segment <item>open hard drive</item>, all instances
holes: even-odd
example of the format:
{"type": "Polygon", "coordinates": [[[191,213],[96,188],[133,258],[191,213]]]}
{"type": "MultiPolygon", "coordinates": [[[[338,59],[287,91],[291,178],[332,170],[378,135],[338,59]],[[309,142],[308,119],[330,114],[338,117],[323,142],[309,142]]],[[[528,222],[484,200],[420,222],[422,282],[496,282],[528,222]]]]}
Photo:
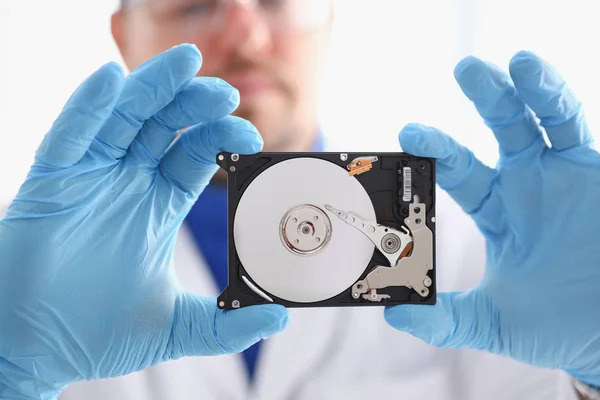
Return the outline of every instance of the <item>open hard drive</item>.
{"type": "Polygon", "coordinates": [[[229,246],[228,285],[218,298],[219,308],[226,309],[273,303],[291,307],[325,307],[412,304],[436,304],[435,263],[435,160],[399,153],[342,154],[338,153],[261,153],[250,155],[219,153],[216,161],[228,174],[228,214],[229,246]]]}

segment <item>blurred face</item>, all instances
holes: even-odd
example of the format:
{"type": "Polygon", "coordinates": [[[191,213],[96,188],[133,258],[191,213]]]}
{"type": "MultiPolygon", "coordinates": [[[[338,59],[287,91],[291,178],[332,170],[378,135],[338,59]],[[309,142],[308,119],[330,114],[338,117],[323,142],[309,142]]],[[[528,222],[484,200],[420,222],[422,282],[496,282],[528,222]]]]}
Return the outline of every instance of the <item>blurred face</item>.
{"type": "Polygon", "coordinates": [[[330,0],[240,0],[236,1],[210,0],[140,0],[115,14],[112,21],[113,35],[128,68],[132,70],[150,58],[178,44],[191,43],[196,44],[203,56],[203,64],[199,75],[223,78],[240,91],[240,106],[234,114],[251,121],[261,133],[265,142],[265,151],[305,151],[310,147],[317,129],[317,110],[320,81],[328,48],[332,9],[330,0]]]}

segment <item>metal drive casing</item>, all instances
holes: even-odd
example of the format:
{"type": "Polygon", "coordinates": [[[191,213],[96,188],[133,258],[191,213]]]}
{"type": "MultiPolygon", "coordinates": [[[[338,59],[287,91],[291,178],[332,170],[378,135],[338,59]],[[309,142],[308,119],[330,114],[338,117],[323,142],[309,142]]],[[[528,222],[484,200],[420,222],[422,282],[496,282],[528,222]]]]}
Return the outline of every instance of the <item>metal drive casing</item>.
{"type": "Polygon", "coordinates": [[[436,300],[435,257],[435,160],[402,153],[263,153],[249,155],[223,153],[217,154],[217,164],[227,172],[228,200],[228,286],[218,298],[219,307],[225,309],[272,303],[293,307],[378,306],[400,304],[434,304],[436,300]]]}

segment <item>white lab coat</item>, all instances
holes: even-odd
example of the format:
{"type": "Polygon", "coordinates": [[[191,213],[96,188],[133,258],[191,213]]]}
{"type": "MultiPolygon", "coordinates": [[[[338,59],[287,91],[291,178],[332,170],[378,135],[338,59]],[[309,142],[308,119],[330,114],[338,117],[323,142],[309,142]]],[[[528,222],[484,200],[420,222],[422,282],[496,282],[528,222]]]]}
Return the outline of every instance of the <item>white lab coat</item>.
{"type": "MultiPolygon", "coordinates": [[[[249,386],[242,355],[188,358],[169,362],[123,377],[73,384],[60,396],[60,400],[302,400],[426,399],[430,400],[535,399],[576,399],[567,377],[563,373],[534,368],[503,358],[479,352],[463,350],[437,349],[407,334],[396,331],[384,322],[382,307],[360,308],[290,309],[291,321],[288,329],[264,342],[259,357],[255,385],[249,386]]],[[[439,290],[452,290],[470,288],[478,282],[484,266],[484,242],[473,223],[443,191],[438,190],[437,218],[437,277],[439,290]]],[[[184,224],[178,239],[175,256],[175,267],[180,280],[189,291],[203,295],[218,295],[214,281],[184,224]]]]}

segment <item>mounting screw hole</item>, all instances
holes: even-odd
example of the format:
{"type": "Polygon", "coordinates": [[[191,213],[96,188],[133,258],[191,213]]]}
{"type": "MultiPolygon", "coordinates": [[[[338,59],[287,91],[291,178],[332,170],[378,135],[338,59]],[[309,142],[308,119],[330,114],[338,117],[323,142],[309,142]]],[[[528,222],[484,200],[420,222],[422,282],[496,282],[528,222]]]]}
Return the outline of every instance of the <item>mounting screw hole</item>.
{"type": "Polygon", "coordinates": [[[421,212],[420,207],[415,207],[414,212],[418,214],[419,213],[421,212]]]}
{"type": "Polygon", "coordinates": [[[418,217],[415,221],[416,224],[421,224],[422,220],[419,218],[418,217]]]}

